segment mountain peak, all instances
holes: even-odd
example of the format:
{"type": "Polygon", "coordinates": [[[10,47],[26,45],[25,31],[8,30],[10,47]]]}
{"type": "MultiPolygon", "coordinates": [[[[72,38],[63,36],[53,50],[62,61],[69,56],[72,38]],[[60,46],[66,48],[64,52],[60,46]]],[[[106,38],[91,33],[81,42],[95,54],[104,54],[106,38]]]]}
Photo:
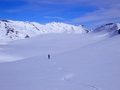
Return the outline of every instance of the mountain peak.
{"type": "Polygon", "coordinates": [[[101,33],[105,34],[105,33],[111,36],[113,36],[119,34],[120,27],[120,23],[108,23],[106,24],[101,26],[97,28],[93,31],[93,32],[97,33],[95,32],[99,33],[97,32],[101,33]]]}

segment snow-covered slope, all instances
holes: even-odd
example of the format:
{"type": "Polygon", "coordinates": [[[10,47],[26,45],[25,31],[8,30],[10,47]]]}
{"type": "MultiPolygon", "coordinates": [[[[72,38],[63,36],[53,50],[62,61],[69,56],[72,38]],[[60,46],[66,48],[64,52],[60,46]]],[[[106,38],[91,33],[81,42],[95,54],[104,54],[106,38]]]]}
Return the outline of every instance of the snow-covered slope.
{"type": "MultiPolygon", "coordinates": [[[[0,90],[120,90],[120,40],[119,42],[120,35],[116,35],[118,32],[120,24],[109,24],[95,30],[94,33],[78,35],[79,34],[44,34],[28,39],[20,40],[9,42],[10,43],[4,45],[0,44],[0,90]],[[108,35],[114,35],[114,37],[105,37],[108,35]],[[48,54],[50,54],[52,59],[48,59],[48,54]]],[[[30,26],[28,25],[32,24],[28,22],[18,22],[18,23],[23,26],[19,26],[20,28],[24,26],[23,30],[26,27],[29,32],[27,31],[20,32],[18,36],[21,35],[21,37],[29,34],[30,36],[34,35],[31,29],[31,28],[35,29],[36,33],[39,31],[43,33],[53,33],[53,32],[48,29],[54,27],[56,28],[53,31],[57,29],[60,31],[55,32],[55,33],[64,32],[63,28],[59,27],[60,23],[50,23],[45,25],[47,27],[44,27],[44,25],[39,25],[38,23],[32,23],[36,25],[30,26]],[[46,31],[40,31],[46,29],[46,31]],[[26,23],[28,24],[23,24],[26,23]],[[41,28],[43,29],[38,29],[41,28]]],[[[4,34],[10,35],[14,37],[14,35],[17,35],[11,32],[16,32],[13,28],[9,28],[5,23],[9,21],[4,21],[1,23],[3,30],[4,34]],[[5,32],[5,30],[8,30],[8,33],[5,32]],[[2,26],[6,26],[5,28],[2,26]]],[[[61,23],[61,25],[69,29],[71,28],[66,27],[66,24],[61,23]]],[[[18,28],[18,24],[17,25],[13,24],[16,26],[12,26],[18,28]]]]}
{"type": "Polygon", "coordinates": [[[105,35],[113,36],[119,34],[120,34],[120,30],[119,32],[120,28],[120,23],[109,23],[107,24],[106,24],[97,28],[94,30],[93,31],[93,32],[101,34],[101,36],[107,36],[105,35]]]}
{"type": "Polygon", "coordinates": [[[5,41],[9,41],[19,39],[27,38],[35,36],[40,34],[53,33],[61,33],[74,34],[78,34],[87,33],[87,29],[85,29],[82,25],[76,26],[68,24],[56,22],[48,23],[45,25],[40,24],[35,22],[26,22],[20,21],[4,20],[0,20],[0,42],[5,41]]]}
{"type": "Polygon", "coordinates": [[[3,63],[0,63],[0,90],[119,90],[120,88],[120,40],[119,42],[120,35],[116,35],[116,36],[110,38],[106,37],[94,37],[97,35],[91,34],[86,34],[80,35],[72,34],[74,35],[58,34],[47,34],[49,35],[43,34],[45,35],[39,35],[39,36],[28,39],[14,41],[8,44],[4,45],[0,45],[0,61],[3,63]],[[51,59],[47,59],[47,54],[51,54],[51,59]],[[14,61],[17,60],[19,61],[14,61]]]}

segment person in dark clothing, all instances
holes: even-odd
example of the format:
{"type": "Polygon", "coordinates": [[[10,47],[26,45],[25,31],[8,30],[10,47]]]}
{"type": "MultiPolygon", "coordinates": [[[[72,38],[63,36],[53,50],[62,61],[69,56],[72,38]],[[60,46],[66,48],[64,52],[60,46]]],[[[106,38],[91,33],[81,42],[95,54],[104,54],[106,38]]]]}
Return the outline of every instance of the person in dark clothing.
{"type": "Polygon", "coordinates": [[[50,59],[50,54],[48,54],[48,59],[50,59]]]}
{"type": "Polygon", "coordinates": [[[120,28],[118,31],[118,34],[120,34],[120,28]]]}

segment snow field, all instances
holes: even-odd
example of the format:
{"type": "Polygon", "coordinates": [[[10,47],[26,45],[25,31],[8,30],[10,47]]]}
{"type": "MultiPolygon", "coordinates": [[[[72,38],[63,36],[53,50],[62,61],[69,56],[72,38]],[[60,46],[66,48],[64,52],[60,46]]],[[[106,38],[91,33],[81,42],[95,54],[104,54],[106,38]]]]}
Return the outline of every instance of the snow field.
{"type": "Polygon", "coordinates": [[[4,45],[0,45],[1,48],[0,53],[5,53],[0,55],[0,62],[1,60],[0,67],[0,90],[119,90],[120,88],[119,83],[120,85],[120,74],[119,70],[120,66],[120,44],[119,40],[120,36],[118,35],[111,37],[110,38],[105,36],[97,37],[95,37],[99,34],[76,35],[56,34],[49,34],[45,35],[41,35],[33,38],[22,40],[15,41],[11,42],[8,44],[4,45]],[[51,59],[49,61],[47,58],[48,53],[49,54],[51,55],[51,59]],[[5,56],[9,58],[4,60],[5,62],[2,61],[5,56]],[[22,57],[22,59],[18,58],[14,58],[17,57],[15,56],[22,57]],[[7,56],[10,54],[12,58],[7,56]],[[8,62],[6,61],[11,61],[12,59],[12,62],[8,62]]]}

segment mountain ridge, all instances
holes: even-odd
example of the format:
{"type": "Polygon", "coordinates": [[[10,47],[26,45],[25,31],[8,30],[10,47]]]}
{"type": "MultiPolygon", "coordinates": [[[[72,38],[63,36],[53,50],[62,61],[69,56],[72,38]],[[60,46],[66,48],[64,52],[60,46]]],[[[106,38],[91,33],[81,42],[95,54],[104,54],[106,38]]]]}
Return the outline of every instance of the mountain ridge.
{"type": "Polygon", "coordinates": [[[110,34],[108,35],[113,36],[119,34],[120,34],[120,23],[108,23],[104,25],[103,25],[99,27],[98,27],[94,30],[92,31],[94,32],[97,33],[95,32],[99,33],[110,34]]]}
{"type": "Polygon", "coordinates": [[[77,26],[64,23],[57,22],[53,22],[45,24],[46,25],[35,22],[26,22],[20,21],[4,20],[0,20],[0,37],[1,37],[0,41],[9,41],[14,40],[27,38],[42,34],[55,33],[59,33],[74,34],[81,34],[86,33],[89,31],[84,27],[82,26],[84,25],[81,25],[77,26]]]}
{"type": "MultiPolygon", "coordinates": [[[[5,20],[0,20],[0,43],[8,42],[9,41],[21,39],[33,37],[37,35],[44,34],[58,33],[69,34],[84,34],[90,32],[91,32],[91,31],[87,29],[82,25],[75,26],[75,25],[68,24],[60,22],[52,22],[44,24],[42,24],[35,22],[21,21],[5,20]]],[[[113,36],[119,34],[120,34],[120,23],[108,23],[106,24],[101,26],[96,28],[97,29],[92,30],[92,33],[96,33],[101,36],[113,36]]]]}

